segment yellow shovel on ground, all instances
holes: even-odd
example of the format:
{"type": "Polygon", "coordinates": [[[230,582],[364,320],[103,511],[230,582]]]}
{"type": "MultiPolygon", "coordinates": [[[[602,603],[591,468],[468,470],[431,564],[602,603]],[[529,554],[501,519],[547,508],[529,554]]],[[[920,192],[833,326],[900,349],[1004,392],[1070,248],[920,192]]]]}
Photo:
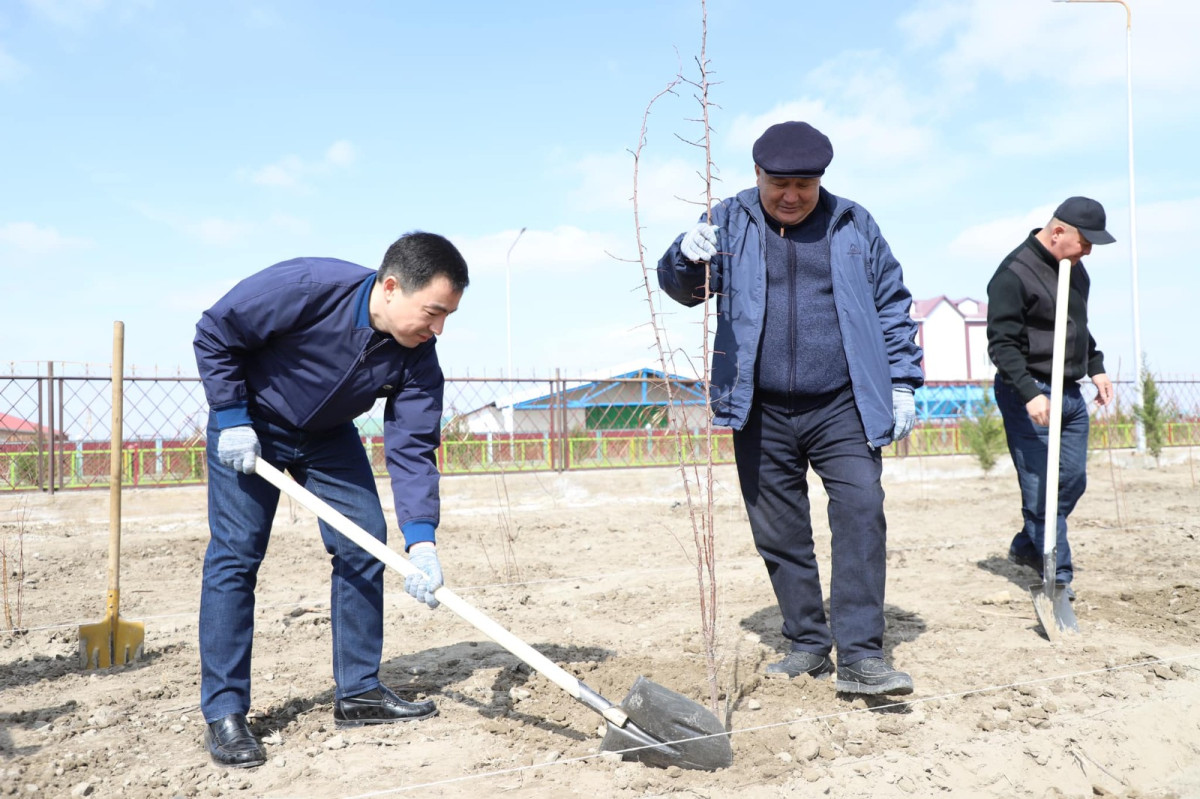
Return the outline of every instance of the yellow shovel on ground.
{"type": "Polygon", "coordinates": [[[86,669],[121,665],[140,659],[143,653],[144,623],[121,620],[119,614],[120,529],[121,511],[123,416],[123,357],[124,329],[123,322],[117,321],[114,325],[114,335],[112,377],[112,437],[110,455],[110,525],[107,602],[105,619],[97,623],[81,625],[79,646],[81,665],[86,669]]]}

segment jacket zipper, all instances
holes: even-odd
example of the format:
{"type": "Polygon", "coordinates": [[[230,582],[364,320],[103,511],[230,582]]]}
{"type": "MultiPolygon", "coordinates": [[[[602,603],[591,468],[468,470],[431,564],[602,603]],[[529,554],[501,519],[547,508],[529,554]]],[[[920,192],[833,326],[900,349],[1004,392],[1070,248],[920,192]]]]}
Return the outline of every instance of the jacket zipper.
{"type": "Polygon", "coordinates": [[[780,234],[787,251],[787,266],[789,290],[788,313],[789,371],[788,387],[789,401],[794,393],[795,385],[796,359],[797,355],[796,348],[797,323],[796,316],[796,272],[797,264],[794,244],[783,235],[785,230],[781,227],[780,234]]]}
{"type": "Polygon", "coordinates": [[[360,356],[360,365],[365,364],[366,358],[372,353],[387,343],[389,339],[385,338],[377,342],[373,345],[363,351],[360,356]]]}

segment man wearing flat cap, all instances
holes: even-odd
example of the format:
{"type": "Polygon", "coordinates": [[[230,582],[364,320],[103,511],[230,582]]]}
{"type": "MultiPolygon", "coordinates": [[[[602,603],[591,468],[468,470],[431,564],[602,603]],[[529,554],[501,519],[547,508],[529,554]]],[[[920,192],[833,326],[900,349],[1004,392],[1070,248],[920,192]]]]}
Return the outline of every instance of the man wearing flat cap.
{"type": "Polygon", "coordinates": [[[916,327],[909,314],[911,299],[899,265],[871,215],[860,205],[827,192],[820,180],[833,155],[830,139],[806,122],[786,122],[769,127],[753,146],[757,185],[719,203],[695,227],[678,238],[658,263],[659,284],[670,297],[689,307],[706,301],[705,284],[716,299],[718,320],[710,386],[714,423],[732,428],[739,478],[755,544],[764,560],[780,609],[790,652],[767,672],[821,678],[835,671],[831,652],[836,644],[837,691],[860,694],[906,694],[914,690],[910,675],[892,668],[883,657],[886,524],[883,507],[881,448],[910,434],[915,418],[913,391],[923,384],[922,349],[914,343],[916,327]],[[810,464],[826,488],[832,548],[830,618],[827,622],[814,547],[806,474],[810,464]]]}
{"type": "Polygon", "coordinates": [[[1114,397],[1113,386],[1105,372],[1103,357],[1088,330],[1087,307],[1090,279],[1080,259],[1095,246],[1115,241],[1105,229],[1107,217],[1100,203],[1087,197],[1070,197],[1060,205],[1047,225],[1030,233],[1026,240],[1006,257],[988,284],[988,353],[997,370],[994,385],[997,406],[1001,412],[1021,492],[1023,524],[1011,542],[1008,559],[1043,574],[1043,550],[1053,345],[1059,264],[1064,259],[1071,263],[1060,445],[1056,581],[1073,601],[1073,563],[1067,537],[1067,518],[1085,491],[1089,415],[1078,381],[1088,375],[1096,388],[1098,405],[1108,404],[1114,397]]]}

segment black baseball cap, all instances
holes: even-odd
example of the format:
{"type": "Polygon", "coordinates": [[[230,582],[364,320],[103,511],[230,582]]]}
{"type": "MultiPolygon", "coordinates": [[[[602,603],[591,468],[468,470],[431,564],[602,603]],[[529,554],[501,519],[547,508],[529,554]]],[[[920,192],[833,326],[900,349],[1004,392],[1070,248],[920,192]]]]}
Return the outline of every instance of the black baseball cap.
{"type": "Polygon", "coordinates": [[[1115,241],[1114,237],[1106,231],[1106,216],[1103,206],[1098,202],[1087,197],[1075,196],[1067,199],[1057,208],[1054,214],[1055,218],[1076,228],[1093,245],[1111,244],[1115,241]]]}

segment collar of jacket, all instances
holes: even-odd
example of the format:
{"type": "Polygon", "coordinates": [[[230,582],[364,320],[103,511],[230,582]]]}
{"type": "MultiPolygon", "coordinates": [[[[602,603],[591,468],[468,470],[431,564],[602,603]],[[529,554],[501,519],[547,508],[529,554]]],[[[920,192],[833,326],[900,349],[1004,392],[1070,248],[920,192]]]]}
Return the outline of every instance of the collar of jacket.
{"type": "Polygon", "coordinates": [[[355,301],[354,324],[355,328],[371,327],[369,306],[371,291],[376,279],[376,275],[372,273],[360,286],[356,292],[355,301]]]}
{"type": "MultiPolygon", "coordinates": [[[[820,186],[818,204],[824,207],[830,218],[827,234],[832,232],[847,214],[851,212],[853,206],[851,202],[828,191],[825,187],[820,186]]],[[[753,219],[760,231],[760,237],[764,237],[768,228],[762,207],[757,187],[744,189],[736,195],[736,199],[748,215],[753,219]]]]}
{"type": "MultiPolygon", "coordinates": [[[[1036,255],[1042,261],[1057,275],[1059,263],[1041,241],[1037,238],[1036,234],[1040,231],[1040,228],[1035,228],[1030,233],[1027,240],[1027,244],[1036,255]]],[[[1077,265],[1082,266],[1082,258],[1077,265]]]]}

